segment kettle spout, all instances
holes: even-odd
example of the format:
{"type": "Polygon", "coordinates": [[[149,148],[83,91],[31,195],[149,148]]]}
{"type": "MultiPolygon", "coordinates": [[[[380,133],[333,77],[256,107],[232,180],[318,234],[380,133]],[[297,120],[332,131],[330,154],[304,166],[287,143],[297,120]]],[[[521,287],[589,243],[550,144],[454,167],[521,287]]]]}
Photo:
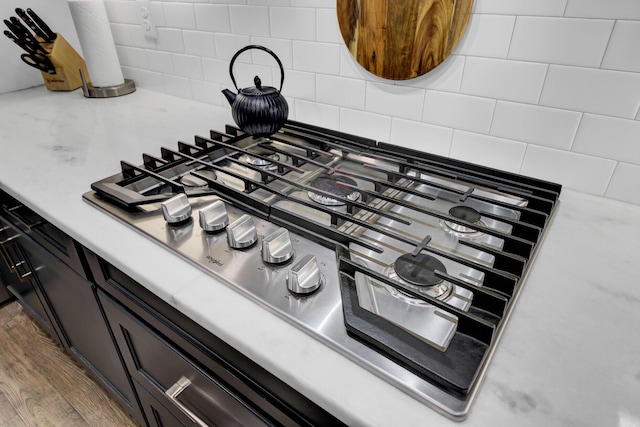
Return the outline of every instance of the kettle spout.
{"type": "Polygon", "coordinates": [[[230,89],[225,89],[223,90],[222,91],[223,95],[225,96],[231,106],[233,104],[236,98],[236,94],[229,90],[230,89]]]}

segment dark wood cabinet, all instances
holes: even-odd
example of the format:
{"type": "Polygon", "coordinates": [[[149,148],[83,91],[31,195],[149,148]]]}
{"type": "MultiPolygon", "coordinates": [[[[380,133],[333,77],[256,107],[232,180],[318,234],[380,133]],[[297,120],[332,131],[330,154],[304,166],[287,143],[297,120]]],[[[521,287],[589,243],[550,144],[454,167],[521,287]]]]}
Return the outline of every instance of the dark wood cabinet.
{"type": "Polygon", "coordinates": [[[81,246],[67,235],[13,198],[0,191],[0,277],[10,291],[33,317],[143,426],[257,426],[274,425],[283,426],[344,425],[334,417],[254,362],[159,298],[115,267],[81,246]]]}

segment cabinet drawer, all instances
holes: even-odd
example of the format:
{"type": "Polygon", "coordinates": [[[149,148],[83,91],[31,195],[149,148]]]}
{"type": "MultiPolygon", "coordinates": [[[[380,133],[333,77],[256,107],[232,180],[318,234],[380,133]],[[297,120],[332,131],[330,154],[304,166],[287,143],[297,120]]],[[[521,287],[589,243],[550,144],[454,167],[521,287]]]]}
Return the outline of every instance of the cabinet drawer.
{"type": "Polygon", "coordinates": [[[177,418],[187,420],[186,425],[263,426],[272,424],[263,416],[256,411],[231,389],[218,379],[203,370],[163,337],[136,318],[105,293],[100,292],[99,296],[110,323],[129,369],[131,377],[149,391],[162,393],[164,406],[177,418]]]}
{"type": "Polygon", "coordinates": [[[61,260],[79,274],[87,279],[86,274],[81,258],[81,253],[76,246],[72,238],[27,207],[6,194],[0,192],[0,214],[34,240],[48,251],[61,260]]]}
{"type": "Polygon", "coordinates": [[[149,427],[179,427],[184,425],[148,391],[138,383],[134,382],[141,406],[149,427]]]}

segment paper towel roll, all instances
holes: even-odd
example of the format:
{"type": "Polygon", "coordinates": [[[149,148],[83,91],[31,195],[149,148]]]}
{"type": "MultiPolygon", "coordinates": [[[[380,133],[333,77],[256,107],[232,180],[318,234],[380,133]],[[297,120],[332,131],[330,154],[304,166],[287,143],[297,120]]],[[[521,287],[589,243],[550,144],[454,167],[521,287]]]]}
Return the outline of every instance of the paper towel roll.
{"type": "Polygon", "coordinates": [[[124,83],[124,79],[120,65],[103,0],[67,0],[82,49],[92,85],[99,87],[106,87],[119,85],[124,83]]]}

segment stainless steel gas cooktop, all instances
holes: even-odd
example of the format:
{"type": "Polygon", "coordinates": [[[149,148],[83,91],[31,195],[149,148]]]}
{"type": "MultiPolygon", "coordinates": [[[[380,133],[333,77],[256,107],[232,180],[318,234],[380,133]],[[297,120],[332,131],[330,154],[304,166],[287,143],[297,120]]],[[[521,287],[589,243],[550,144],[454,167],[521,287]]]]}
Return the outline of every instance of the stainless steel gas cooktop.
{"type": "Polygon", "coordinates": [[[193,143],[179,142],[177,149],[161,148],[159,156],[144,154],[142,166],[121,162],[121,172],[93,184],[83,198],[215,276],[215,277],[419,400],[454,419],[464,418],[471,404],[558,201],[560,185],[387,144],[289,120],[282,130],[269,137],[252,137],[231,126],[206,136],[196,136],[193,143]]]}

